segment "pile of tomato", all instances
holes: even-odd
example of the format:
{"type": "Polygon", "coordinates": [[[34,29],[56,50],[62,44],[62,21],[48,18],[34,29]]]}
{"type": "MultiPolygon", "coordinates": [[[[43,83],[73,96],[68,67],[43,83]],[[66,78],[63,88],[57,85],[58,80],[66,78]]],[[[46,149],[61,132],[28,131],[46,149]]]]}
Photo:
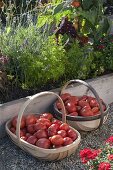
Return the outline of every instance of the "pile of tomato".
{"type": "MultiPolygon", "coordinates": [[[[65,93],[59,96],[62,98],[62,99],[64,103],[67,115],[70,116],[84,116],[82,117],[94,116],[100,114],[101,114],[100,111],[99,105],[97,101],[94,97],[85,95],[81,97],[76,96],[72,96],[72,95],[68,93],[65,93]]],[[[56,106],[59,111],[61,111],[62,107],[62,106],[59,100],[56,101],[56,106]]],[[[102,103],[103,111],[107,110],[106,109],[106,107],[102,99],[100,99],[102,103]]]]}
{"type": "MultiPolygon", "coordinates": [[[[20,138],[31,144],[41,148],[50,149],[52,149],[62,147],[68,145],[72,143],[78,138],[77,134],[75,130],[71,129],[67,123],[63,123],[59,120],[55,119],[51,113],[41,113],[43,114],[38,115],[40,114],[35,115],[35,114],[24,116],[22,117],[20,127],[20,138]]],[[[11,124],[10,131],[16,135],[16,128],[17,120],[17,116],[11,120],[11,124]]]]}

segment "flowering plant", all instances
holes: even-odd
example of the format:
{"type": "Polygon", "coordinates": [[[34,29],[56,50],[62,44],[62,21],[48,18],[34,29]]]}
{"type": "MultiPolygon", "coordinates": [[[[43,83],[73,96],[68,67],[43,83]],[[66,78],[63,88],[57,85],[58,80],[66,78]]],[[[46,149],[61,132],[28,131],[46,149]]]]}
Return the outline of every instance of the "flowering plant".
{"type": "Polygon", "coordinates": [[[82,163],[87,165],[89,169],[90,170],[113,170],[113,136],[110,137],[106,140],[104,144],[101,148],[96,150],[97,149],[94,149],[86,148],[80,151],[80,156],[82,163]]]}

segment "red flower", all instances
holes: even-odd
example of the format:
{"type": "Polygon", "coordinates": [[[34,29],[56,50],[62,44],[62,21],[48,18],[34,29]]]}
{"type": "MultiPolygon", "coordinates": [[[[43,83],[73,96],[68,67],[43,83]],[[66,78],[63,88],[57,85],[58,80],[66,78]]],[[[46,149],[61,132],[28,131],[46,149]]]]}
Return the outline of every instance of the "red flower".
{"type": "Polygon", "coordinates": [[[108,157],[109,160],[113,160],[113,154],[110,154],[108,157]]]}
{"type": "Polygon", "coordinates": [[[106,162],[101,162],[99,165],[98,170],[110,170],[111,168],[111,167],[110,163],[106,162]]]}
{"type": "Polygon", "coordinates": [[[108,143],[113,143],[113,136],[111,136],[105,141],[108,143]]]}
{"type": "Polygon", "coordinates": [[[81,158],[85,157],[90,154],[92,153],[91,149],[87,148],[84,149],[80,151],[80,156],[81,158]]]}
{"type": "Polygon", "coordinates": [[[88,148],[86,148],[80,151],[80,155],[82,162],[83,164],[84,162],[84,164],[88,162],[89,160],[94,159],[97,157],[100,152],[99,150],[92,150],[88,148]]]}
{"type": "Polygon", "coordinates": [[[100,152],[99,150],[94,150],[91,152],[93,153],[88,155],[88,159],[95,159],[98,155],[100,152]]]}
{"type": "Polygon", "coordinates": [[[92,153],[91,149],[87,148],[86,148],[80,151],[80,157],[82,161],[82,163],[85,163],[83,164],[87,163],[88,159],[88,157],[87,159],[88,155],[92,154],[92,153]]]}

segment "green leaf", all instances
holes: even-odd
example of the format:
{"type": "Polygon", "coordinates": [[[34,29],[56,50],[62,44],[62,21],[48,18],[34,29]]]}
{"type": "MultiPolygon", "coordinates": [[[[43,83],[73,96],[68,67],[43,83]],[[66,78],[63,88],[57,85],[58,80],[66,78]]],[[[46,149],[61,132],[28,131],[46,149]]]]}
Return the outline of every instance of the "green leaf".
{"type": "Polygon", "coordinates": [[[98,13],[97,8],[93,8],[93,10],[85,11],[79,10],[79,16],[81,16],[89,22],[94,26],[96,26],[97,22],[96,20],[98,15],[98,13]]]}
{"type": "Polygon", "coordinates": [[[64,7],[65,2],[63,2],[59,4],[53,9],[53,15],[57,14],[57,13],[61,12],[64,7]]]}
{"type": "Polygon", "coordinates": [[[43,15],[39,16],[37,24],[38,28],[42,27],[43,26],[47,23],[51,24],[50,23],[54,20],[53,19],[51,15],[43,15]]]}
{"type": "Polygon", "coordinates": [[[108,30],[110,26],[110,24],[107,18],[104,18],[104,20],[102,26],[102,31],[103,33],[107,33],[108,30]]]}
{"type": "Polygon", "coordinates": [[[83,9],[87,10],[90,9],[90,8],[93,4],[93,0],[84,0],[82,1],[83,9]]]}

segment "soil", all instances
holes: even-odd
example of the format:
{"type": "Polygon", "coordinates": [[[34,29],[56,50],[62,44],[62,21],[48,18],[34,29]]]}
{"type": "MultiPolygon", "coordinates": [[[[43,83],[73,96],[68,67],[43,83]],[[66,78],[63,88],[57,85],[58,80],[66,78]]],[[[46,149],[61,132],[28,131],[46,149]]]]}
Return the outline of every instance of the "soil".
{"type": "Polygon", "coordinates": [[[22,89],[21,87],[15,86],[12,87],[11,85],[6,85],[8,86],[4,89],[0,89],[0,104],[8,102],[14,100],[29,96],[33,95],[42,91],[47,91],[57,88],[61,87],[61,81],[57,82],[53,82],[55,83],[51,82],[50,84],[36,88],[37,89],[30,88],[32,89],[22,89]]]}

